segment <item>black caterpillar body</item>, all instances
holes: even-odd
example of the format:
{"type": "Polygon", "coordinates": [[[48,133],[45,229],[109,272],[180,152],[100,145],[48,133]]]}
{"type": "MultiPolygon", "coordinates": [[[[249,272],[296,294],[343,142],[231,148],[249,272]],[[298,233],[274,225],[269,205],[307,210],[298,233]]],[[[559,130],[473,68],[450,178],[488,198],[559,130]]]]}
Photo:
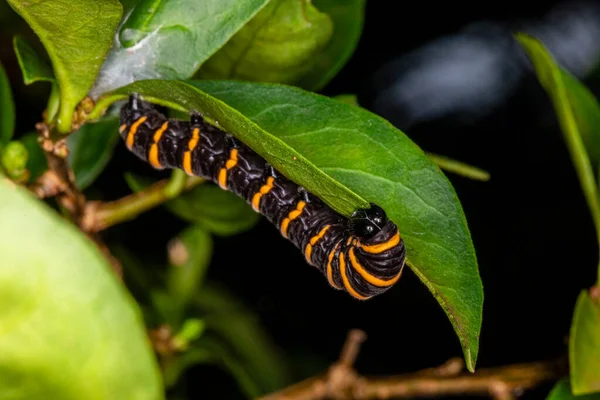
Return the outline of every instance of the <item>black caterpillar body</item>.
{"type": "Polygon", "coordinates": [[[280,174],[259,155],[238,140],[205,121],[199,113],[191,111],[191,121],[168,119],[149,103],[142,101],[137,95],[133,95],[127,104],[122,107],[120,133],[130,151],[157,169],[176,168],[183,169],[187,174],[206,178],[242,197],[257,211],[261,213],[304,253],[307,262],[320,270],[334,288],[344,290],[357,299],[364,300],[386,291],[399,279],[405,263],[405,247],[396,225],[388,219],[384,211],[373,203],[369,209],[358,209],[351,218],[346,218],[333,210],[318,198],[280,174]]]}

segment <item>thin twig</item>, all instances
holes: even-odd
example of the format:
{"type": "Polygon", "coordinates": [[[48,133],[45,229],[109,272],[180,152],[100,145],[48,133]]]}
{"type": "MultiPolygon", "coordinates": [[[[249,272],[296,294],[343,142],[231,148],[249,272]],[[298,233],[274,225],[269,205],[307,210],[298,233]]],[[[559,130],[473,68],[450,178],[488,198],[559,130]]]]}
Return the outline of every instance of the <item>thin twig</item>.
{"type": "Polygon", "coordinates": [[[354,329],[349,332],[346,342],[345,342],[340,355],[339,364],[347,367],[351,367],[354,365],[362,344],[367,338],[366,334],[362,330],[354,329]]]}
{"type": "Polygon", "coordinates": [[[459,358],[453,358],[441,366],[403,375],[384,377],[365,377],[358,374],[352,367],[360,346],[366,335],[360,331],[353,330],[349,334],[338,361],[323,375],[311,378],[286,388],[278,392],[262,397],[258,400],[304,400],[335,399],[358,400],[377,400],[419,397],[436,397],[457,395],[488,396],[497,400],[507,400],[512,399],[523,391],[544,382],[561,378],[567,371],[567,363],[565,358],[554,360],[510,365],[494,368],[484,368],[474,373],[464,372],[464,362],[459,358]]]}
{"type": "Polygon", "coordinates": [[[490,181],[490,176],[489,172],[477,167],[452,159],[448,157],[428,152],[426,154],[439,168],[462,176],[470,179],[482,181],[490,181]]]}
{"type": "Polygon", "coordinates": [[[81,225],[83,230],[87,232],[99,232],[109,227],[135,218],[140,214],[161,204],[177,196],[182,191],[191,189],[206,180],[196,177],[190,177],[186,179],[183,185],[181,185],[180,174],[174,174],[172,180],[164,180],[157,182],[141,191],[112,202],[87,202],[81,225]]]}

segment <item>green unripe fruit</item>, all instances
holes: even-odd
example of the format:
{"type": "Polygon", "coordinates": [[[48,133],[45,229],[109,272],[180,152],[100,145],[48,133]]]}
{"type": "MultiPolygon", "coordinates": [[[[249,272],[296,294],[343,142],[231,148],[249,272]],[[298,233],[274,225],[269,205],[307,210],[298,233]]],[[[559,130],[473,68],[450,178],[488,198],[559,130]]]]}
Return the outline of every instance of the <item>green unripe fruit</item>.
{"type": "Polygon", "coordinates": [[[27,171],[26,167],[28,159],[28,152],[23,143],[16,141],[12,141],[3,148],[1,153],[0,162],[6,174],[13,179],[21,179],[27,171]]]}

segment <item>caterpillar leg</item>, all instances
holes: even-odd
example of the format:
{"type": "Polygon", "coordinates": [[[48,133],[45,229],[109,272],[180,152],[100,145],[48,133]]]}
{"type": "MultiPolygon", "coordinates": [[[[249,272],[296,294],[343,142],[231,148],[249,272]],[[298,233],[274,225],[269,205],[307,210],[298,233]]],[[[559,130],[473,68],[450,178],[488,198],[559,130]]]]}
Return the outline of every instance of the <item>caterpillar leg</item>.
{"type": "Polygon", "coordinates": [[[192,126],[200,126],[203,124],[204,120],[202,113],[199,112],[195,110],[191,110],[189,113],[190,117],[190,122],[192,126]]]}
{"type": "Polygon", "coordinates": [[[129,106],[131,110],[135,110],[136,111],[142,109],[142,101],[139,94],[138,93],[134,93],[130,95],[129,100],[129,106]]]}
{"type": "Polygon", "coordinates": [[[227,148],[230,150],[233,149],[239,149],[241,146],[241,144],[233,135],[229,134],[225,134],[225,139],[227,144],[227,148]]]}
{"type": "Polygon", "coordinates": [[[266,174],[267,172],[268,176],[270,176],[276,179],[279,177],[279,174],[271,164],[267,163],[265,165],[266,174]]]}
{"type": "Polygon", "coordinates": [[[308,204],[311,203],[312,199],[311,198],[311,194],[303,187],[299,186],[298,188],[298,192],[303,201],[308,204]]]}

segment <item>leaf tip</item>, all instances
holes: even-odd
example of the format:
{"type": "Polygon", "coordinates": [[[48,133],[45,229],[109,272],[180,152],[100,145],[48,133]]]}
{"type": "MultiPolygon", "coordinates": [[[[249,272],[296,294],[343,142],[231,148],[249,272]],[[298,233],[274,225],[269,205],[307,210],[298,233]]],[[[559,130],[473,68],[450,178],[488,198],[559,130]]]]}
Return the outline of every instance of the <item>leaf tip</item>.
{"type": "Polygon", "coordinates": [[[536,43],[540,43],[540,40],[534,36],[530,34],[523,32],[515,32],[513,36],[514,36],[516,40],[520,42],[521,44],[526,45],[529,43],[535,42],[536,43]]]}
{"type": "Polygon", "coordinates": [[[469,372],[474,373],[475,371],[475,367],[477,354],[473,355],[471,351],[471,349],[466,349],[465,352],[465,360],[466,366],[469,372]]]}

